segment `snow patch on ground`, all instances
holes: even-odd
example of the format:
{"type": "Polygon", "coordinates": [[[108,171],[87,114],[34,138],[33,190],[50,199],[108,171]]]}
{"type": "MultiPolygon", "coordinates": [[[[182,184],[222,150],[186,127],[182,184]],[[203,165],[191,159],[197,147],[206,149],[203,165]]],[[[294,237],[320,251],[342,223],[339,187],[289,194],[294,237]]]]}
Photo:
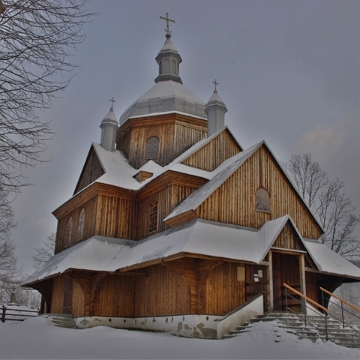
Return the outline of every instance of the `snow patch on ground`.
{"type": "Polygon", "coordinates": [[[164,333],[156,333],[122,330],[105,327],[98,327],[84,330],[60,328],[53,325],[45,315],[37,318],[30,318],[22,322],[10,322],[0,323],[0,359],[7,359],[13,358],[22,359],[360,359],[360,349],[350,349],[319,340],[315,343],[308,340],[300,340],[295,336],[287,333],[279,327],[277,321],[255,323],[251,326],[251,331],[230,339],[220,340],[207,340],[183,338],[164,333]]]}

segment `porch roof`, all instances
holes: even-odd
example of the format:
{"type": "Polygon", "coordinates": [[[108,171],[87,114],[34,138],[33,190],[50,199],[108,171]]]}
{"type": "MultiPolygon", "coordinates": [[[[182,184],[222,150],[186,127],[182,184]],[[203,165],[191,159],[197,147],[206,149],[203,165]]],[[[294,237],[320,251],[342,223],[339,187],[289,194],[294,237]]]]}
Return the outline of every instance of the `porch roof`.
{"type": "MultiPolygon", "coordinates": [[[[261,263],[284,226],[291,219],[289,215],[267,222],[260,230],[198,219],[193,221],[165,231],[140,241],[111,238],[100,236],[95,236],[85,241],[79,243],[57,254],[27,279],[23,285],[29,285],[53,276],[63,273],[72,269],[102,272],[128,271],[135,267],[143,267],[179,255],[206,256],[253,263],[261,263]]],[[[307,239],[301,239],[310,255],[320,271],[337,275],[360,279],[360,269],[319,242],[307,239]]]]}

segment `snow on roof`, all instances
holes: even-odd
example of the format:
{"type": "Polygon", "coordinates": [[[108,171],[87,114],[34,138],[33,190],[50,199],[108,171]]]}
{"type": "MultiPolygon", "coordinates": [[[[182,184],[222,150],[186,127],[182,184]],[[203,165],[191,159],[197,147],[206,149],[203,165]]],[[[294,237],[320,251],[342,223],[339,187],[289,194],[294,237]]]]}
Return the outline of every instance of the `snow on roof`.
{"type": "Polygon", "coordinates": [[[124,123],[128,118],[141,115],[147,115],[153,113],[162,113],[172,111],[178,111],[206,119],[205,110],[205,102],[189,90],[183,85],[174,81],[169,80],[167,81],[161,81],[157,83],[131,105],[127,108],[120,118],[120,124],[124,123]]]}
{"type": "Polygon", "coordinates": [[[349,261],[337,253],[333,251],[327,246],[319,241],[311,239],[304,239],[305,246],[312,257],[319,270],[325,272],[333,274],[347,276],[356,278],[360,278],[360,269],[349,261]]]}
{"type": "Polygon", "coordinates": [[[156,163],[152,160],[148,160],[138,171],[140,172],[141,171],[152,172],[150,173],[160,172],[163,168],[163,167],[156,163]]]}
{"type": "Polygon", "coordinates": [[[109,151],[105,150],[102,146],[94,142],[92,145],[96,153],[105,173],[95,181],[106,184],[113,185],[127,189],[134,190],[139,189],[139,182],[132,177],[139,171],[132,167],[128,162],[123,153],[117,150],[113,151],[109,151]]]}
{"type": "Polygon", "coordinates": [[[69,269],[83,269],[95,271],[112,271],[116,270],[112,266],[112,262],[121,253],[122,257],[126,255],[126,249],[136,241],[110,238],[101,236],[95,236],[85,241],[80,242],[70,247],[55,255],[40,268],[31,275],[25,282],[29,284],[39,280],[63,273],[69,269]]]}
{"type": "MultiPolygon", "coordinates": [[[[140,241],[110,238],[101,236],[95,236],[85,241],[79,243],[55,255],[47,263],[23,282],[27,285],[65,272],[71,269],[81,269],[91,271],[98,271],[113,272],[141,264],[145,266],[149,261],[160,260],[179,254],[190,254],[257,263],[262,261],[277,238],[287,221],[291,221],[296,228],[290,216],[286,215],[280,218],[266,222],[261,229],[256,229],[198,219],[192,221],[170,229],[140,241]]],[[[313,240],[303,239],[299,236],[320,271],[360,279],[360,269],[355,266],[345,259],[331,251],[327,246],[313,240]]]]}

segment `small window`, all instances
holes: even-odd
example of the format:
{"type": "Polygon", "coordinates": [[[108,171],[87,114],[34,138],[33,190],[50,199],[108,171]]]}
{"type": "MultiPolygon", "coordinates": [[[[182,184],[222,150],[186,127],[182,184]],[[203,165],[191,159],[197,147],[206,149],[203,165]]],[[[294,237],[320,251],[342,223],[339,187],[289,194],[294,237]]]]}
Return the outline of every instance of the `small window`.
{"type": "Polygon", "coordinates": [[[256,193],[256,210],[260,211],[264,211],[268,212],[270,211],[269,200],[269,194],[266,189],[262,188],[259,188],[256,193]]]}
{"type": "Polygon", "coordinates": [[[157,231],[158,213],[158,203],[157,199],[153,199],[150,204],[149,221],[149,234],[152,234],[156,232],[157,231]]]}
{"type": "Polygon", "coordinates": [[[159,140],[157,137],[151,137],[147,140],[146,147],[146,159],[156,159],[158,158],[159,140]]]}
{"type": "Polygon", "coordinates": [[[84,230],[85,218],[85,209],[83,208],[80,213],[78,227],[78,240],[81,240],[83,237],[84,230]]]}
{"type": "Polygon", "coordinates": [[[68,246],[70,244],[72,233],[73,221],[71,216],[68,220],[66,232],[65,245],[66,246],[68,246]]]}

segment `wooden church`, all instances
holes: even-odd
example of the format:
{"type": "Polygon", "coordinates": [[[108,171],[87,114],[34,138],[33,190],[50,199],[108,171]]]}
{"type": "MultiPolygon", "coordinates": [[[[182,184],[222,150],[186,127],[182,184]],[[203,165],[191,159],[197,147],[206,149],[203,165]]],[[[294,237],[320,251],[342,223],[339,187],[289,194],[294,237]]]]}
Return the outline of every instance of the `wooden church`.
{"type": "MultiPolygon", "coordinates": [[[[71,314],[79,328],[99,325],[168,331],[186,336],[218,338],[225,320],[232,314],[240,314],[232,322],[237,324],[253,314],[285,309],[284,283],[319,303],[321,286],[333,292],[341,283],[360,281],[360,269],[329,249],[318,240],[324,232],[286,175],[265,141],[244,150],[225,123],[226,106],[216,89],[207,104],[183,85],[179,73],[181,57],[171,40],[167,17],[166,41],[156,58],[160,70],[154,86],[132,104],[118,119],[112,107],[101,123],[101,142],[92,144],[72,197],[53,212],[58,221],[55,256],[28,278],[24,284],[40,291],[45,302],[44,311],[57,314],[71,314]]],[[[292,299],[286,303],[296,311],[307,311],[292,299]]]]}

